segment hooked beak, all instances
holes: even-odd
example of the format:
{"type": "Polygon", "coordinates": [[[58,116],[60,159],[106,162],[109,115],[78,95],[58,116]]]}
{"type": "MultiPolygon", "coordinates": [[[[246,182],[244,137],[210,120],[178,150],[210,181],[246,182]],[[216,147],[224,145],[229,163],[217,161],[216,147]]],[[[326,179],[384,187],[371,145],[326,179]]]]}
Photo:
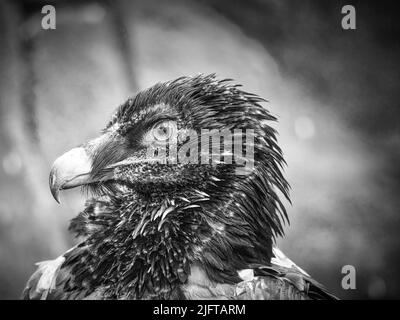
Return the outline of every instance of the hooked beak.
{"type": "Polygon", "coordinates": [[[71,189],[88,183],[92,166],[92,161],[84,148],[81,147],[75,148],[67,152],[55,160],[52,167],[49,178],[49,184],[51,192],[55,200],[60,204],[60,190],[71,189]]]}

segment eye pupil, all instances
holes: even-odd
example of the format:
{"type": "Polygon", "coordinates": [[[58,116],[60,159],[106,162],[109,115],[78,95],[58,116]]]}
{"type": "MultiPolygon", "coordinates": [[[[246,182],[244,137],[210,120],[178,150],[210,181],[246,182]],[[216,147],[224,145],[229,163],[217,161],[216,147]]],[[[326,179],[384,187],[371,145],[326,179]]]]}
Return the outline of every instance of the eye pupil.
{"type": "Polygon", "coordinates": [[[174,130],[174,123],[170,122],[169,122],[158,125],[156,128],[154,128],[153,134],[155,139],[160,141],[164,141],[170,138],[174,130]]]}
{"type": "Polygon", "coordinates": [[[161,127],[159,127],[158,130],[158,134],[162,136],[165,135],[167,135],[168,131],[168,128],[167,128],[163,126],[161,127]]]}

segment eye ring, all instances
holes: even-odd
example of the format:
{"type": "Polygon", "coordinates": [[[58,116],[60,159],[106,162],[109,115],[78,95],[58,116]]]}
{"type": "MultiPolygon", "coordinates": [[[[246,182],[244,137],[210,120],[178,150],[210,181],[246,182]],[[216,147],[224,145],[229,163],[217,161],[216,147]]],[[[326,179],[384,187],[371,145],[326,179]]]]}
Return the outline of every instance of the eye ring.
{"type": "Polygon", "coordinates": [[[165,142],[173,137],[177,133],[177,129],[176,122],[172,121],[163,121],[152,128],[151,132],[154,139],[159,142],[165,142]]]}

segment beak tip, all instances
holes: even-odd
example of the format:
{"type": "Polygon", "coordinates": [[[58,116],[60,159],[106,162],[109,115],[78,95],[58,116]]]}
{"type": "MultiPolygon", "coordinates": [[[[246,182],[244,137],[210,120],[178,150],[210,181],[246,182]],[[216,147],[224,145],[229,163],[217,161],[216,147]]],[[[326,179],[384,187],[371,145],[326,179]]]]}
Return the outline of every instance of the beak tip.
{"type": "Polygon", "coordinates": [[[60,200],[60,196],[58,191],[57,193],[53,194],[53,196],[55,200],[58,204],[61,204],[60,200]]]}
{"type": "Polygon", "coordinates": [[[52,170],[50,174],[49,181],[49,182],[51,193],[53,197],[56,201],[59,205],[60,203],[60,190],[58,185],[57,182],[56,176],[54,170],[52,170]]]}
{"type": "Polygon", "coordinates": [[[53,197],[59,205],[60,203],[60,191],[57,187],[55,188],[51,188],[51,192],[53,197]]]}

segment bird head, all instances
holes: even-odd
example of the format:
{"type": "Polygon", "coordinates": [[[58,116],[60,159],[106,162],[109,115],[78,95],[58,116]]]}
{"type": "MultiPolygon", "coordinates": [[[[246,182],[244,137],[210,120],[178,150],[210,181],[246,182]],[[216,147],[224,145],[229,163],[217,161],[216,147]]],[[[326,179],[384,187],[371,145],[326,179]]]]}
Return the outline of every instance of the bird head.
{"type": "Polygon", "coordinates": [[[172,81],[158,84],[138,94],[121,105],[103,130],[100,136],[65,153],[54,162],[49,178],[50,188],[55,200],[60,203],[60,191],[82,186],[97,194],[136,192],[145,193],[167,189],[171,191],[182,190],[192,187],[196,188],[224,180],[235,181],[244,180],[240,176],[251,177],[260,173],[260,169],[265,169],[271,186],[277,187],[286,195],[286,184],[280,175],[279,167],[284,162],[279,148],[276,143],[275,132],[267,122],[276,120],[269,112],[258,103],[265,101],[255,95],[239,90],[240,85],[232,85],[229,80],[216,80],[214,75],[182,78],[172,81]]]}
{"type": "Polygon", "coordinates": [[[272,238],[283,233],[281,222],[287,218],[285,209],[277,194],[278,189],[288,199],[288,185],[281,172],[284,161],[270,122],[277,120],[260,104],[266,101],[256,95],[244,91],[230,80],[218,80],[215,75],[199,75],[157,84],[129,99],[118,108],[100,136],[64,154],[55,161],[51,170],[49,182],[52,195],[59,202],[60,190],[81,187],[93,194],[93,198],[88,202],[84,215],[97,215],[101,206],[102,217],[92,217],[91,221],[102,219],[92,233],[85,231],[94,239],[108,233],[115,238],[123,225],[126,236],[148,243],[173,241],[174,234],[181,235],[178,246],[188,242],[185,257],[192,261],[201,259],[209,268],[221,270],[221,262],[231,258],[233,271],[255,262],[270,262],[272,238]]]}

